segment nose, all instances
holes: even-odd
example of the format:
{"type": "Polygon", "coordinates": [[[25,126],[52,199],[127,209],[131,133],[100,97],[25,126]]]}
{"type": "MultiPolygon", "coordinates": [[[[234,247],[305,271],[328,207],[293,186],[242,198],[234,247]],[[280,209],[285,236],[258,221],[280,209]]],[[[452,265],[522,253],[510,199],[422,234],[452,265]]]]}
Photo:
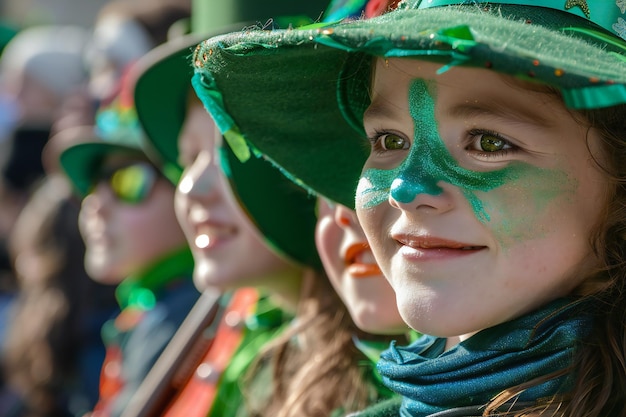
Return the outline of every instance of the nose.
{"type": "Polygon", "coordinates": [[[208,152],[202,152],[196,159],[192,165],[184,172],[178,186],[178,192],[190,199],[205,202],[214,198],[218,192],[219,176],[218,169],[208,152]]]}
{"type": "Polygon", "coordinates": [[[430,173],[430,171],[422,166],[409,167],[405,167],[399,171],[397,176],[392,181],[390,189],[390,197],[401,203],[410,203],[419,195],[430,195],[434,196],[443,193],[435,176],[430,173]]]}
{"type": "Polygon", "coordinates": [[[81,204],[81,211],[96,214],[106,212],[111,205],[115,201],[115,197],[109,187],[102,183],[98,183],[91,193],[88,194],[83,200],[81,204]]]}
{"type": "Polygon", "coordinates": [[[106,228],[107,218],[110,218],[111,205],[113,198],[111,191],[104,185],[98,185],[94,191],[85,197],[82,202],[79,214],[78,222],[81,233],[87,236],[93,233],[98,233],[106,228]]]}
{"type": "Polygon", "coordinates": [[[389,203],[395,208],[403,210],[421,210],[434,211],[443,213],[449,210],[453,207],[453,200],[449,184],[439,180],[429,170],[419,169],[422,167],[415,167],[410,170],[406,169],[399,172],[398,176],[391,183],[389,195],[389,203]]]}
{"type": "Polygon", "coordinates": [[[358,225],[358,220],[357,220],[355,212],[340,204],[337,204],[335,207],[334,218],[335,222],[339,227],[344,228],[350,228],[351,226],[358,225]]]}

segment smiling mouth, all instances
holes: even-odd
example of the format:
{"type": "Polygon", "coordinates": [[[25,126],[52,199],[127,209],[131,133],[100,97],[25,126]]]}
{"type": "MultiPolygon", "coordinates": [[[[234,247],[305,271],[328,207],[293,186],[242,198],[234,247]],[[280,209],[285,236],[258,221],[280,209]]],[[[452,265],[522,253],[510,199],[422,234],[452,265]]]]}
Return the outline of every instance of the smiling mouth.
{"type": "Polygon", "coordinates": [[[217,225],[211,224],[213,225],[202,225],[197,228],[194,244],[198,249],[210,249],[218,246],[234,236],[235,236],[236,232],[235,228],[230,226],[217,225]]]}
{"type": "Polygon", "coordinates": [[[344,260],[348,273],[355,278],[364,278],[380,276],[383,275],[377,263],[373,259],[369,245],[370,244],[364,243],[351,244],[347,249],[344,255],[344,260]],[[373,260],[369,262],[368,258],[373,260]]]}
{"type": "Polygon", "coordinates": [[[392,237],[399,245],[420,251],[452,251],[471,252],[488,248],[486,246],[476,245],[444,239],[429,237],[420,237],[404,235],[400,235],[392,237]]]}

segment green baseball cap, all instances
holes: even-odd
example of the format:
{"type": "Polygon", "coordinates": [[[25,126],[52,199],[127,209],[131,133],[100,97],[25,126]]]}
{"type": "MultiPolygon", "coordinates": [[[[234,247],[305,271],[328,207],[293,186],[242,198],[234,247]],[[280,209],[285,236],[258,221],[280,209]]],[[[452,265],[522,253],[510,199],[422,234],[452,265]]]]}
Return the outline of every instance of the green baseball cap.
{"type": "MultiPolygon", "coordinates": [[[[324,12],[326,1],[319,0],[306,2],[280,1],[238,0],[227,2],[195,1],[192,6],[192,33],[157,47],[140,60],[137,64],[135,75],[135,103],[139,119],[149,141],[162,159],[178,169],[178,176],[183,172],[178,160],[178,136],[184,121],[188,96],[192,89],[191,84],[193,69],[191,58],[199,42],[208,37],[233,31],[264,30],[280,28],[292,28],[315,22],[324,12]]],[[[271,246],[280,253],[301,264],[319,268],[321,264],[315,246],[314,239],[316,198],[285,178],[273,164],[261,158],[254,157],[243,163],[233,153],[232,149],[226,144],[221,150],[222,167],[241,206],[271,246]]]]}
{"type": "Polygon", "coordinates": [[[596,0],[471,0],[405,0],[393,11],[372,19],[289,30],[239,32],[206,39],[194,54],[194,85],[198,95],[219,123],[219,128],[244,160],[249,153],[248,147],[270,159],[301,185],[349,207],[353,207],[356,185],[369,150],[362,125],[362,116],[369,103],[368,90],[370,81],[372,59],[398,57],[431,60],[442,64],[442,72],[453,65],[485,68],[528,80],[534,80],[554,86],[560,90],[567,105],[574,109],[598,108],[626,103],[626,3],[622,1],[596,0]]]}

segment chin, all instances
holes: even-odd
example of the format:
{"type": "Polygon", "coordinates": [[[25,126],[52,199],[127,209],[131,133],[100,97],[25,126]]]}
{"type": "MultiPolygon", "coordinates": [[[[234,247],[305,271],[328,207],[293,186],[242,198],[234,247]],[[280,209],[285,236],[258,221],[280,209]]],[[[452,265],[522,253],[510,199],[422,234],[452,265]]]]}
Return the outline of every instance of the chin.
{"type": "Polygon", "coordinates": [[[194,284],[199,291],[202,291],[209,287],[215,287],[224,290],[232,280],[225,281],[223,278],[228,275],[224,270],[219,268],[221,264],[210,261],[203,260],[199,261],[196,261],[193,274],[193,278],[194,284]]]}
{"type": "Polygon", "coordinates": [[[99,266],[90,265],[86,265],[86,271],[90,278],[94,281],[102,284],[109,285],[114,285],[119,283],[126,277],[120,277],[119,274],[116,274],[112,271],[103,268],[99,266]]]}
{"type": "Polygon", "coordinates": [[[200,262],[196,262],[193,273],[193,281],[196,288],[200,291],[202,291],[211,286],[209,268],[207,268],[206,264],[200,262]]]}
{"type": "Polygon", "coordinates": [[[443,314],[440,312],[434,312],[429,314],[425,314],[421,317],[407,317],[406,323],[413,329],[423,334],[444,338],[449,338],[458,337],[475,333],[480,330],[489,327],[478,321],[460,322],[459,317],[452,314],[443,314]]]}

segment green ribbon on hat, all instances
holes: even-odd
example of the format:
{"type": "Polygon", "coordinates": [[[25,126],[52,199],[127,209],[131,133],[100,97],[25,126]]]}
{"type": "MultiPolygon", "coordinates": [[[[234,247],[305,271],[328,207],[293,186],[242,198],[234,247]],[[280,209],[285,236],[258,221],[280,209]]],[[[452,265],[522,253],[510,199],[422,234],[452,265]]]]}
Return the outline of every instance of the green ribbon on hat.
{"type": "Polygon", "coordinates": [[[233,120],[224,108],[224,104],[222,94],[215,85],[215,81],[208,72],[203,74],[197,73],[193,76],[191,82],[198,96],[201,100],[205,108],[211,115],[219,130],[227,141],[236,157],[243,163],[249,159],[251,155],[250,150],[246,141],[235,124],[233,120]]]}
{"type": "Polygon", "coordinates": [[[623,39],[626,39],[626,20],[624,19],[626,11],[626,2],[617,0],[613,1],[607,0],[589,2],[586,0],[477,0],[422,0],[417,8],[421,9],[452,5],[484,3],[495,4],[502,4],[523,5],[535,7],[544,7],[559,10],[565,12],[584,18],[613,33],[623,39]]]}
{"type": "Polygon", "coordinates": [[[600,108],[613,106],[626,103],[626,85],[620,84],[615,85],[593,86],[594,87],[571,89],[560,89],[566,106],[573,109],[600,108]]]}
{"type": "MultiPolygon", "coordinates": [[[[626,0],[604,1],[568,0],[442,0],[419,0],[418,9],[423,9],[453,5],[486,3],[493,4],[522,5],[534,7],[544,7],[568,13],[587,20],[599,26],[616,35],[618,37],[612,37],[599,31],[595,31],[587,28],[567,27],[562,28],[563,31],[574,32],[579,32],[621,49],[626,54],[626,23],[624,19],[626,11],[626,0]]],[[[621,104],[626,102],[626,86],[619,84],[569,89],[562,89],[563,97],[567,106],[574,109],[599,108],[621,104]]],[[[626,55],[610,52],[622,60],[626,60],[626,55]]],[[[461,36],[461,40],[468,41],[467,36],[461,36]]],[[[449,44],[454,45],[450,39],[445,39],[449,44]]],[[[455,34],[447,38],[454,38],[455,34]]],[[[446,67],[457,63],[452,63],[446,67]]]]}

